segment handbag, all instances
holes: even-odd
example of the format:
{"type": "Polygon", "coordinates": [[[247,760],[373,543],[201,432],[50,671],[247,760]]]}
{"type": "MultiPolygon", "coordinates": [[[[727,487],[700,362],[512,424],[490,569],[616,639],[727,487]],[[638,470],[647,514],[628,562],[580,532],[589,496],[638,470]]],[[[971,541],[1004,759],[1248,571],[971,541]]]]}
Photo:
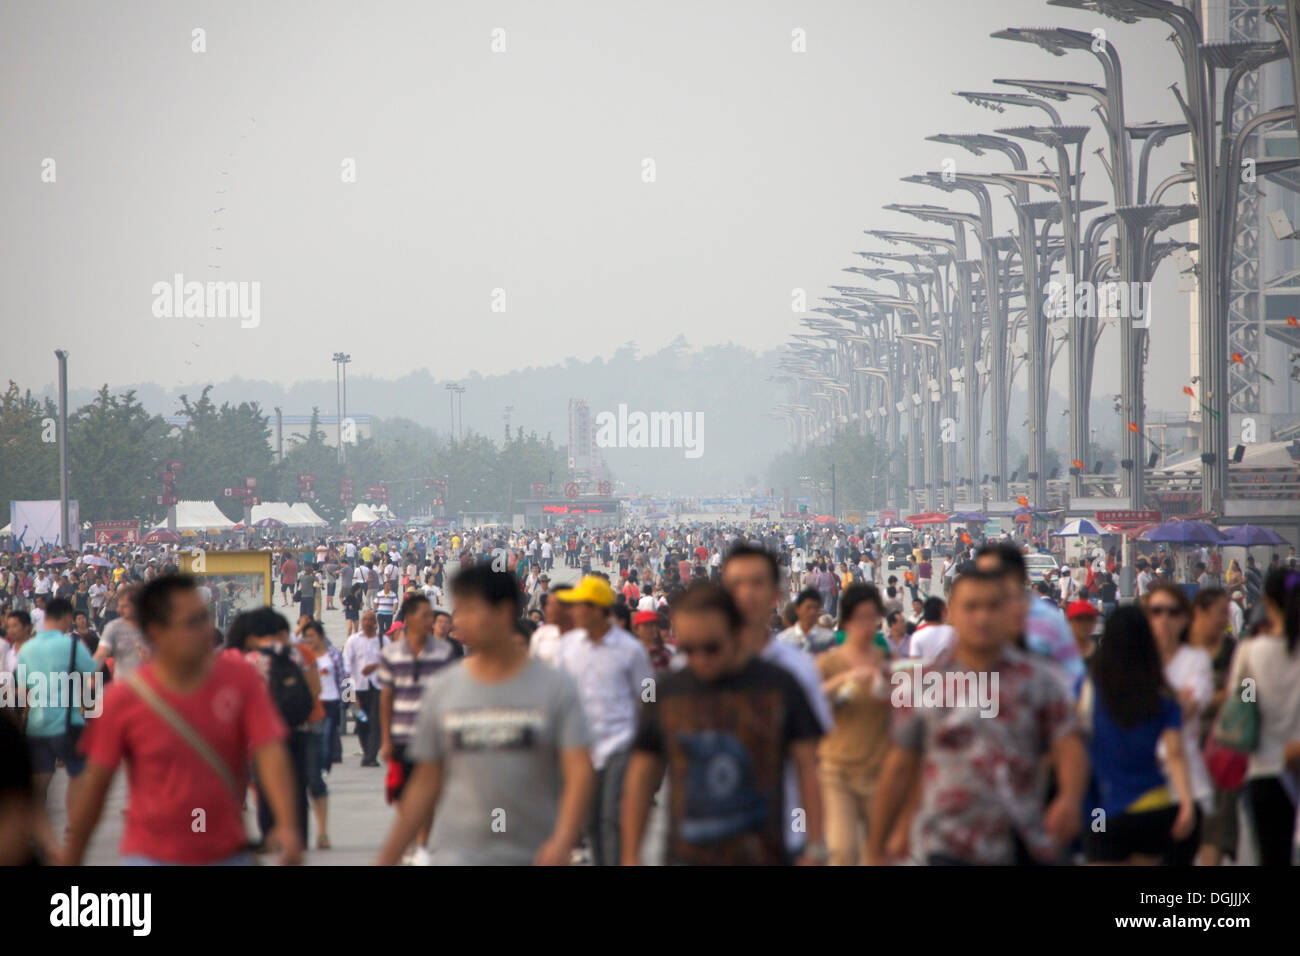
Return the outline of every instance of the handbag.
{"type": "MultiPolygon", "coordinates": [[[[67,746],[67,753],[74,753],[85,724],[74,727],[72,722],[74,707],[70,700],[66,706],[65,723],[65,738],[67,746]]],[[[70,677],[77,672],[75,666],[77,647],[81,639],[74,633],[69,635],[71,644],[70,651],[70,658],[67,672],[70,677]]]]}
{"type": "Polygon", "coordinates": [[[1207,740],[1203,754],[1208,772],[1217,786],[1226,791],[1239,790],[1245,779],[1250,755],[1258,748],[1260,719],[1257,700],[1244,700],[1240,692],[1240,680],[1246,669],[1249,644],[1242,647],[1241,665],[1231,683],[1233,692],[1227,696],[1207,740]]]}

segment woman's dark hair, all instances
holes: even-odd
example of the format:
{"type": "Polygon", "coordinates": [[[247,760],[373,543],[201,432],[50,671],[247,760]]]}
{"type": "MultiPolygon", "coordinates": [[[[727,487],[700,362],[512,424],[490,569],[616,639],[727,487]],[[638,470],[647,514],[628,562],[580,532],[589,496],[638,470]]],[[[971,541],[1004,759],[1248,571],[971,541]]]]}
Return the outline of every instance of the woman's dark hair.
{"type": "Polygon", "coordinates": [[[873,584],[855,582],[843,591],[840,603],[839,629],[844,630],[859,605],[866,603],[873,604],[879,616],[884,616],[885,610],[879,591],[873,584]]]}
{"type": "Polygon", "coordinates": [[[312,619],[303,624],[301,631],[301,635],[305,638],[308,631],[313,631],[317,632],[323,642],[328,643],[324,626],[320,620],[312,619]]]}
{"type": "Polygon", "coordinates": [[[1145,597],[1143,606],[1146,607],[1157,594],[1166,594],[1176,603],[1183,617],[1183,627],[1179,635],[1179,642],[1184,644],[1189,641],[1192,616],[1192,603],[1183,588],[1170,581],[1159,581],[1150,587],[1145,597]]]}
{"type": "Polygon", "coordinates": [[[1135,606],[1121,606],[1114,611],[1106,621],[1101,641],[1091,660],[1091,673],[1098,699],[1113,720],[1121,727],[1131,727],[1159,715],[1162,698],[1170,695],[1152,630],[1144,612],[1135,606]]]}
{"type": "Polygon", "coordinates": [[[617,619],[619,626],[626,630],[630,630],[631,624],[631,615],[629,607],[626,603],[616,603],[612,610],[613,616],[617,619]]]}
{"type": "Polygon", "coordinates": [[[1264,581],[1263,592],[1267,600],[1274,605],[1282,612],[1283,622],[1283,637],[1286,643],[1288,654],[1294,653],[1297,642],[1300,638],[1300,571],[1287,568],[1277,567],[1269,571],[1264,581]]]}

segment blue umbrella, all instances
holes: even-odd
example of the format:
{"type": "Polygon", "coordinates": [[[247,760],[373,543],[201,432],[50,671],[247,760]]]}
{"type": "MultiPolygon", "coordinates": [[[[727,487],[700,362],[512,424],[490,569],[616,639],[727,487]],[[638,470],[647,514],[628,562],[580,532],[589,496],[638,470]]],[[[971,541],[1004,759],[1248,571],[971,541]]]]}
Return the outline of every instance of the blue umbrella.
{"type": "Polygon", "coordinates": [[[989,519],[983,512],[977,511],[958,511],[949,519],[949,523],[955,523],[978,524],[987,523],[989,519]]]}
{"type": "Polygon", "coordinates": [[[1223,544],[1228,544],[1247,547],[1258,546],[1286,546],[1288,542],[1270,529],[1248,524],[1233,526],[1223,530],[1223,544]]]}
{"type": "Polygon", "coordinates": [[[1223,544],[1223,536],[1216,528],[1203,522],[1192,520],[1186,521],[1170,521],[1151,529],[1141,536],[1142,540],[1175,544],[1223,544]]]}

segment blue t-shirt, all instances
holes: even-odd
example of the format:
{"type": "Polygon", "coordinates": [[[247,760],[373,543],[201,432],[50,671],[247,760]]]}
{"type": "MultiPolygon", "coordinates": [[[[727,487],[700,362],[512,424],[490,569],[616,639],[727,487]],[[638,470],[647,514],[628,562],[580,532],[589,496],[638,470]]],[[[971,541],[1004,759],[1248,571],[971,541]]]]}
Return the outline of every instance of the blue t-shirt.
{"type": "MultiPolygon", "coordinates": [[[[53,737],[65,733],[67,704],[90,704],[88,677],[99,668],[84,643],[62,632],[47,630],[38,633],[20,648],[17,661],[25,671],[24,675],[28,698],[26,734],[31,737],[53,737]],[[72,689],[66,675],[72,651],[70,643],[76,640],[75,670],[81,674],[79,689],[72,689]]],[[[72,726],[84,726],[85,721],[79,709],[73,707],[72,726]]]]}
{"type": "Polygon", "coordinates": [[[1181,729],[1181,710],[1174,698],[1162,698],[1158,715],[1136,726],[1123,728],[1116,724],[1099,697],[1095,697],[1092,732],[1089,744],[1089,758],[1092,766],[1094,807],[1101,807],[1107,815],[1121,814],[1147,792],[1165,786],[1167,782],[1156,753],[1158,740],[1166,729],[1181,729]]]}

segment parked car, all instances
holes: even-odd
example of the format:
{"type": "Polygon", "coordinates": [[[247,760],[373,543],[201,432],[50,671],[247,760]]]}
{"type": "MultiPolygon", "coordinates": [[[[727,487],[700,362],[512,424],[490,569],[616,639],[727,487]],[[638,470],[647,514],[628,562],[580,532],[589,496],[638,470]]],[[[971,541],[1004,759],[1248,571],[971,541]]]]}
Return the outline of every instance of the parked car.
{"type": "Polygon", "coordinates": [[[1048,576],[1055,577],[1059,569],[1058,563],[1055,557],[1050,554],[1041,553],[1025,554],[1024,559],[1029,580],[1032,585],[1049,578],[1048,576]]]}

